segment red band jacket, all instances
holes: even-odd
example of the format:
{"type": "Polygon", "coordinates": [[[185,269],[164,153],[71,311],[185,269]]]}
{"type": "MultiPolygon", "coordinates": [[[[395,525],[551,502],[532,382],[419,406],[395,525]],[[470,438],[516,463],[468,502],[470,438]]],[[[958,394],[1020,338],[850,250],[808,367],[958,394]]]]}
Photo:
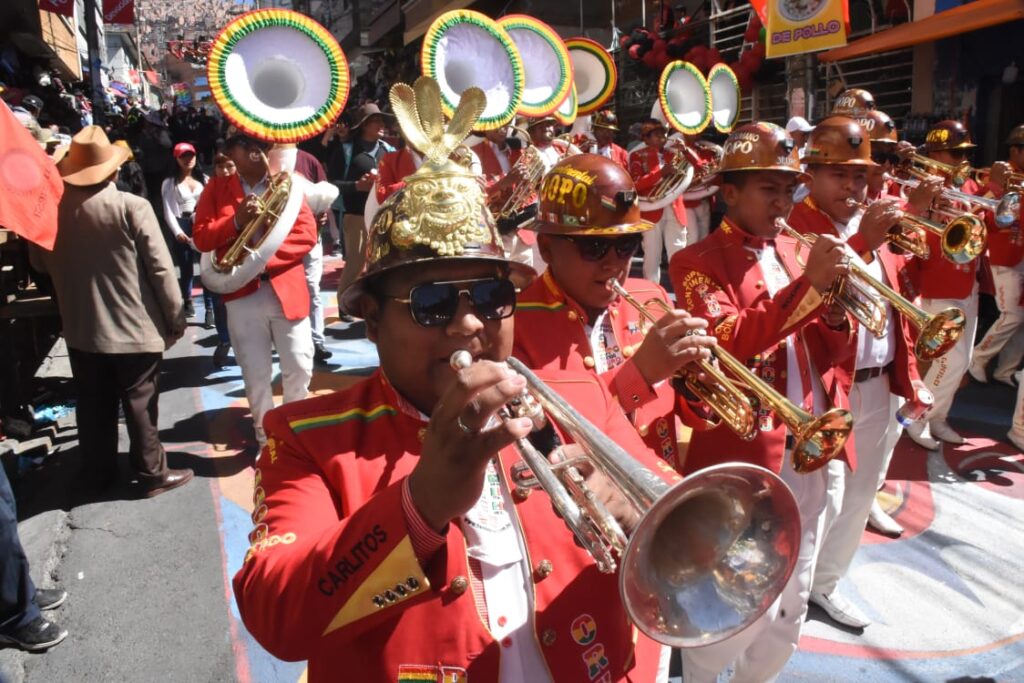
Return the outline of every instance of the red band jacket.
{"type": "MultiPolygon", "coordinates": [[[[625,170],[629,171],[629,155],[625,149],[613,142],[610,145],[610,156],[611,160],[618,164],[625,170]]],[[[600,154],[600,152],[595,150],[595,153],[600,154]]]]}
{"type": "Polygon", "coordinates": [[[384,154],[381,158],[378,165],[378,176],[376,184],[376,192],[378,201],[382,203],[389,197],[400,189],[405,186],[405,178],[413,174],[417,169],[417,163],[407,146],[395,151],[384,154]]]}
{"type": "MultiPolygon", "coordinates": [[[[1020,216],[1018,215],[1016,224],[1008,228],[1001,228],[995,224],[994,215],[986,210],[986,223],[988,230],[988,252],[991,265],[995,265],[1007,267],[1016,267],[1024,258],[1024,237],[1021,233],[1020,216]]],[[[994,183],[989,183],[986,188],[985,196],[997,199],[1001,199],[1005,194],[1005,188],[994,183]]],[[[1023,171],[1011,165],[1011,170],[1017,174],[1023,171]]]]}
{"type": "MultiPolygon", "coordinates": [[[[298,320],[309,315],[310,299],[304,271],[303,258],[315,245],[318,239],[317,222],[304,199],[302,208],[291,230],[278,250],[267,262],[265,272],[288,320],[298,320]]],[[[193,241],[200,252],[216,251],[218,256],[223,255],[239,234],[235,222],[235,211],[245,196],[238,174],[225,177],[215,176],[206,186],[197,203],[193,231],[193,241]]],[[[262,284],[260,278],[256,278],[232,293],[224,296],[225,302],[241,298],[256,291],[262,284]]]]}
{"type": "MultiPolygon", "coordinates": [[[[549,270],[537,279],[518,296],[514,355],[532,368],[555,369],[595,372],[595,352],[586,331],[587,317],[580,305],[568,297],[555,281],[549,270]]],[[[618,297],[608,308],[615,338],[614,346],[626,361],[600,375],[632,422],[648,447],[675,466],[679,466],[675,417],[676,406],[675,391],[668,380],[651,388],[632,360],[644,339],[644,328],[638,311],[618,297]]],[[[630,278],[623,285],[634,297],[643,302],[653,298],[670,302],[662,287],[646,280],[630,278]]]]}
{"type": "MultiPolygon", "coordinates": [[[[289,404],[269,412],[264,423],[269,440],[257,463],[251,548],[233,583],[241,616],[250,633],[273,655],[286,660],[309,660],[309,682],[357,680],[369,683],[393,683],[406,674],[426,672],[434,677],[408,680],[498,681],[502,647],[482,619],[467,581],[470,574],[466,540],[457,523],[449,523],[444,545],[428,559],[418,558],[403,502],[403,487],[419,458],[427,424],[378,372],[347,390],[289,404]]],[[[537,568],[528,587],[533,600],[532,634],[553,680],[568,683],[593,681],[654,681],[660,646],[634,631],[619,600],[616,574],[602,574],[552,509],[549,497],[540,491],[516,497],[509,514],[524,539],[527,563],[537,568]]],[[[678,481],[678,475],[648,451],[601,382],[591,375],[576,373],[541,373],[541,378],[599,428],[668,482],[678,481]]],[[[498,454],[498,475],[510,482],[510,470],[521,458],[511,446],[498,454]]]]}
{"type": "MultiPolygon", "coordinates": [[[[915,336],[908,321],[891,305],[889,310],[898,320],[895,338],[895,357],[890,377],[890,392],[911,400],[917,399],[911,381],[920,379],[916,357],[913,352],[915,336]]],[[[789,224],[802,234],[826,234],[839,238],[839,234],[832,220],[811,202],[807,201],[795,207],[789,218],[789,224]]],[[[905,274],[906,259],[891,252],[886,244],[873,253],[880,259],[887,284],[905,297],[912,300],[914,296],[912,292],[907,290],[907,278],[905,274]]],[[[868,251],[865,241],[858,233],[848,239],[848,245],[863,257],[868,251]]],[[[856,333],[859,323],[850,317],[850,323],[856,333]]]]}
{"type": "MultiPolygon", "coordinates": [[[[780,262],[790,275],[791,283],[771,297],[758,259],[746,247],[761,243],[726,219],[709,237],[674,254],[668,269],[679,307],[707,320],[719,346],[752,369],[758,376],[785,397],[787,373],[796,370],[788,367],[786,345],[788,336],[795,334],[805,343],[812,369],[820,378],[831,407],[848,408],[848,395],[855,356],[855,337],[847,324],[840,330],[829,329],[820,318],[825,305],[797,262],[796,240],[779,235],[773,242],[780,262]]],[[[758,419],[760,430],[752,441],[744,441],[723,423],[708,429],[696,422],[685,461],[684,474],[722,462],[742,460],[779,472],[789,464],[783,462],[787,428],[774,412],[763,406],[758,419]]],[[[851,437],[842,456],[853,469],[856,462],[851,437]]]]}
{"type": "MultiPolygon", "coordinates": [[[[662,165],[673,157],[673,153],[668,151],[660,151],[650,146],[642,146],[630,153],[628,170],[635,183],[638,194],[645,197],[652,191],[662,178],[662,165]]],[[[681,194],[670,206],[679,225],[686,225],[686,215],[684,201],[681,194]]],[[[664,209],[643,212],[642,217],[646,220],[656,223],[661,219],[664,209]]]]}

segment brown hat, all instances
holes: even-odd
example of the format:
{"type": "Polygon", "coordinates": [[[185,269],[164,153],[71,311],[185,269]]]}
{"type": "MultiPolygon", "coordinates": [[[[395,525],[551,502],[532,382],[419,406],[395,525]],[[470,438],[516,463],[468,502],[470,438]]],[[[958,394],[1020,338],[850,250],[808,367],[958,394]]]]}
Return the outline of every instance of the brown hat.
{"type": "Polygon", "coordinates": [[[873,95],[866,90],[857,88],[852,88],[844,91],[838,96],[831,112],[832,115],[855,116],[859,116],[876,109],[876,104],[873,95]]]}
{"type": "Polygon", "coordinates": [[[352,116],[352,120],[357,121],[350,128],[355,129],[361,127],[371,116],[378,115],[384,117],[392,117],[392,115],[382,112],[375,103],[367,103],[356,109],[352,116]]]}
{"type": "Polygon", "coordinates": [[[977,146],[971,140],[968,130],[961,121],[945,120],[937,123],[928,131],[925,141],[925,150],[927,153],[953,149],[971,149],[977,146]]]}
{"type": "Polygon", "coordinates": [[[657,131],[667,133],[667,129],[665,125],[653,119],[651,120],[645,121],[640,124],[640,134],[641,138],[645,138],[650,134],[657,131]]]}
{"type": "Polygon", "coordinates": [[[741,126],[730,134],[723,147],[723,157],[715,177],[708,180],[706,184],[715,184],[721,181],[721,173],[743,171],[783,171],[797,174],[799,182],[807,182],[811,177],[802,171],[794,141],[786,131],[778,125],[767,122],[755,122],[741,126]]]}
{"type": "Polygon", "coordinates": [[[1005,142],[1007,145],[1016,146],[1024,146],[1024,124],[1021,124],[1012,129],[1008,135],[1005,142]]]}
{"type": "Polygon", "coordinates": [[[70,147],[58,149],[59,158],[56,153],[54,157],[59,172],[65,183],[75,186],[88,186],[100,183],[109,178],[128,159],[128,151],[123,147],[111,144],[102,128],[98,126],[92,125],[84,128],[73,137],[70,147]]]}
{"type": "Polygon", "coordinates": [[[591,123],[592,127],[597,127],[604,128],[609,130],[618,131],[618,119],[614,112],[606,109],[596,112],[593,116],[591,123]]]}
{"type": "Polygon", "coordinates": [[[870,140],[864,129],[854,120],[845,116],[837,116],[833,115],[821,121],[810,135],[801,162],[805,164],[850,165],[876,166],[872,160],[870,140]]]}
{"type": "Polygon", "coordinates": [[[527,130],[528,130],[542,123],[549,122],[558,125],[558,120],[552,115],[545,115],[547,116],[535,117],[537,118],[526,117],[526,122],[525,120],[527,130]]]}
{"type": "Polygon", "coordinates": [[[872,146],[882,146],[895,145],[898,141],[898,137],[895,124],[889,116],[879,110],[872,110],[863,115],[852,117],[867,132],[872,146]]]}
{"type": "Polygon", "coordinates": [[[609,236],[647,231],[653,227],[652,223],[642,219],[634,182],[628,173],[616,163],[602,156],[593,154],[577,154],[562,160],[545,175],[542,181],[536,218],[522,226],[543,234],[609,236]]]}

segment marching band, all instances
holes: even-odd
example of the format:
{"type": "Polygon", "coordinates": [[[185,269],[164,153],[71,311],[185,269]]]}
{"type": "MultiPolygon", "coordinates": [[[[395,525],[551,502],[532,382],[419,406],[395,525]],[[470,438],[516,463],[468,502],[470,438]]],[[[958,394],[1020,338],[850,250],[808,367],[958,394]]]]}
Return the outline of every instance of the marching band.
{"type": "MultiPolygon", "coordinates": [[[[866,524],[902,533],[875,503],[902,429],[927,450],[964,441],[946,420],[964,374],[1010,383],[1024,353],[1019,194],[1024,182],[1024,124],[1007,138],[1008,158],[989,169],[970,168],[971,134],[959,120],[933,125],[921,151],[900,140],[895,126],[866,90],[848,90],[817,126],[799,121],[805,142],[766,120],[739,125],[739,85],[724,64],[709,79],[682,61],[668,65],[652,115],[640,123],[642,146],[628,154],[616,142],[620,120],[609,107],[615,75],[585,70],[604,63],[588,44],[569,50],[549,27],[526,16],[500,23],[461,9],[438,17],[423,43],[423,78],[391,88],[390,103],[405,145],[391,152],[380,136],[392,114],[364,105],[354,122],[341,178],[349,261],[339,287],[339,311],[363,320],[380,357],[380,370],[346,390],[305,401],[313,360],[301,261],[317,240],[309,196],[268,162],[269,146],[315,136],[323,127],[280,124],[281,132],[248,126],[243,95],[261,84],[227,84],[215,94],[240,131],[225,148],[239,174],[210,181],[196,207],[193,237],[211,281],[226,271],[229,323],[260,445],[249,552],[233,584],[242,618],[256,639],[278,658],[309,661],[309,681],[335,680],[343,669],[359,680],[664,681],[669,647],[682,647],[683,681],[714,681],[730,667],[733,681],[774,681],[796,649],[810,602],[847,628],[866,629],[872,621],[836,588],[850,568],[866,524]],[[993,286],[1001,315],[975,350],[979,288],[993,286]],[[280,356],[286,405],[272,410],[270,359],[272,346],[280,356]],[[747,542],[763,550],[738,572],[737,549],[747,542]],[[720,147],[698,137],[711,125],[727,137],[720,147]],[[710,199],[725,209],[718,227],[710,225],[710,199]],[[660,286],[666,250],[671,292],[660,286]],[[737,585],[753,592],[737,608],[737,585]],[[642,249],[641,278],[630,273],[642,249]],[[755,481],[756,496],[736,482],[755,481]],[[763,513],[775,524],[750,523],[763,513]]],[[[1009,438],[1024,448],[1024,388],[1009,438]]]]}

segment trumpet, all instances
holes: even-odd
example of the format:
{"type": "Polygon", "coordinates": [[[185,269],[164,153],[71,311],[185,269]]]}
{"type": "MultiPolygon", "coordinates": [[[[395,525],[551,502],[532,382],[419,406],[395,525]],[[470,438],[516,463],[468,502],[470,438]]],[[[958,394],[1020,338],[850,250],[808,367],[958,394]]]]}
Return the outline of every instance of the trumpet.
{"type": "MultiPolygon", "coordinates": [[[[697,362],[698,370],[710,379],[706,382],[698,379],[695,374],[684,372],[681,377],[689,389],[711,407],[722,420],[742,438],[749,439],[755,435],[757,407],[762,404],[774,411],[793,433],[792,463],[795,471],[805,474],[817,470],[841,452],[852,428],[852,415],[844,409],[835,408],[818,417],[798,407],[760,378],[741,362],[723,349],[717,348],[713,355],[738,381],[729,380],[713,363],[701,360],[697,362]],[[756,404],[750,394],[757,398],[756,404]]],[[[643,304],[626,291],[615,279],[609,281],[614,291],[633,307],[649,322],[656,323],[657,319],[648,307],[657,304],[665,313],[671,310],[663,300],[654,298],[643,304]]]]}
{"type": "MultiPolygon", "coordinates": [[[[971,262],[985,251],[987,231],[983,222],[971,213],[964,213],[952,219],[944,226],[923,218],[903,212],[897,224],[897,229],[889,233],[887,241],[921,258],[930,258],[930,253],[925,234],[931,232],[939,237],[943,256],[951,262],[962,265],[971,262]]],[[[853,208],[866,209],[867,205],[849,197],[845,203],[853,208]]]]}
{"type": "Polygon", "coordinates": [[[902,153],[903,162],[900,166],[901,170],[912,177],[922,181],[929,176],[937,175],[949,181],[954,187],[959,188],[971,177],[974,171],[966,160],[954,166],[944,163],[913,151],[902,153]]]}
{"type": "MultiPolygon", "coordinates": [[[[956,344],[964,330],[965,318],[963,311],[955,307],[951,307],[932,315],[919,308],[882,282],[876,279],[847,257],[849,271],[847,275],[839,279],[825,297],[827,304],[835,301],[860,321],[862,312],[858,301],[849,302],[848,288],[853,287],[856,291],[871,292],[881,312],[873,317],[882,319],[881,331],[884,335],[886,315],[881,299],[885,300],[908,320],[918,333],[914,349],[915,356],[920,360],[929,361],[940,357],[956,344]]],[[[814,245],[815,237],[801,234],[779,218],[776,222],[784,233],[792,237],[808,249],[814,245]]],[[[872,329],[876,336],[881,336],[872,329]]]]}
{"type": "MultiPolygon", "coordinates": [[[[978,196],[948,188],[942,188],[941,196],[948,201],[966,204],[974,209],[979,208],[993,212],[995,223],[1000,227],[1008,227],[1018,220],[1020,209],[1020,194],[1016,191],[1008,191],[999,199],[978,196]]],[[[911,189],[918,187],[921,181],[912,179],[903,179],[895,176],[892,180],[902,187],[911,189]]]]}
{"type": "MultiPolygon", "coordinates": [[[[800,530],[798,507],[790,489],[776,474],[751,464],[733,463],[706,468],[673,485],[635,459],[579,413],[516,358],[508,358],[507,365],[526,379],[527,389],[503,411],[503,417],[529,417],[538,428],[548,417],[584,449],[585,455],[552,464],[526,437],[516,443],[523,460],[514,467],[512,477],[517,486],[544,489],[555,509],[604,574],[618,571],[620,594],[631,621],[650,638],[672,647],[695,647],[716,643],[742,630],[762,615],[780,594],[795,566],[800,530]],[[586,461],[607,476],[640,517],[628,534],[588,488],[578,467],[586,461]]],[[[468,367],[472,361],[468,351],[456,351],[449,360],[453,368],[468,367]]]]}
{"type": "MultiPolygon", "coordinates": [[[[1007,175],[1004,189],[1008,191],[1024,191],[1024,172],[1012,172],[1007,175]]],[[[989,183],[991,174],[991,167],[972,169],[972,177],[979,185],[984,186],[989,183]]]]}

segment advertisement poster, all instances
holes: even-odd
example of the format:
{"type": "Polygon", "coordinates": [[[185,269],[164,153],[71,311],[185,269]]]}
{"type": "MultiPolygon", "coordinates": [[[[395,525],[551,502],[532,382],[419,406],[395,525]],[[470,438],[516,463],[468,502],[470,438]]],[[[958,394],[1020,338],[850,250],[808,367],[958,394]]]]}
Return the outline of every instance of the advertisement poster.
{"type": "Polygon", "coordinates": [[[766,58],[776,58],[834,48],[847,44],[848,5],[846,0],[767,0],[766,58]]]}

